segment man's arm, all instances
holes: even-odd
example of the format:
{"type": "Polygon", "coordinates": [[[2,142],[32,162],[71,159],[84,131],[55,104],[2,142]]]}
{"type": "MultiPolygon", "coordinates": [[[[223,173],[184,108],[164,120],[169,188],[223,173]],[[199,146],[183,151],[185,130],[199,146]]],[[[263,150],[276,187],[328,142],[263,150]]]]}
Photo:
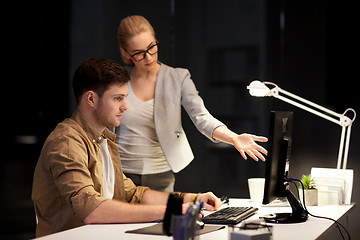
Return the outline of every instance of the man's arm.
{"type": "Polygon", "coordinates": [[[157,220],[163,219],[165,214],[166,206],[169,195],[169,193],[155,191],[150,189],[145,191],[140,204],[131,204],[115,200],[106,200],[101,203],[98,207],[85,218],[84,222],[85,224],[98,223],[119,223],[142,222],[149,222],[157,220]]]}
{"type": "Polygon", "coordinates": [[[149,189],[144,192],[144,193],[141,200],[141,204],[158,205],[167,205],[167,203],[169,196],[169,194],[170,193],[157,191],[149,189]]]}
{"type": "Polygon", "coordinates": [[[145,222],[149,222],[159,220],[164,218],[165,211],[166,209],[166,205],[162,205],[132,204],[115,200],[105,200],[92,212],[85,218],[84,222],[85,224],[102,223],[126,223],[145,222]]]}
{"type": "MultiPolygon", "coordinates": [[[[149,189],[145,191],[140,204],[136,205],[114,200],[105,200],[92,212],[85,218],[84,222],[85,224],[100,223],[113,223],[148,222],[163,219],[165,214],[166,206],[169,195],[170,193],[160,192],[149,189]]],[[[184,196],[184,203],[188,203],[193,201],[197,196],[199,201],[205,202],[204,206],[208,211],[217,210],[221,205],[220,201],[213,193],[209,192],[208,193],[200,194],[186,193],[184,196]]]]}

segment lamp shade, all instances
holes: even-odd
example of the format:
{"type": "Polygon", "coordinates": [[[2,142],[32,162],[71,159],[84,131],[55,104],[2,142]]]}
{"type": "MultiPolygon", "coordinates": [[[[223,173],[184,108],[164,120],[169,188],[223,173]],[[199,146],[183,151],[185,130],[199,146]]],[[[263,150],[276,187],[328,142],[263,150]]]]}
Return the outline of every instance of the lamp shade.
{"type": "Polygon", "coordinates": [[[251,82],[249,86],[247,86],[247,90],[248,89],[251,96],[260,97],[269,96],[270,94],[270,89],[263,83],[257,80],[255,80],[251,82]]]}

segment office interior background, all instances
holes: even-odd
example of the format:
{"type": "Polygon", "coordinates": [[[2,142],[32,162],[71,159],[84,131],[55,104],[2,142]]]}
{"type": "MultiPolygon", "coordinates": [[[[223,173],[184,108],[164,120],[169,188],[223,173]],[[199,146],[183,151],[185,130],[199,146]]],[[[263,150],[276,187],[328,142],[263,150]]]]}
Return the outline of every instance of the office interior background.
{"type": "MultiPolygon", "coordinates": [[[[189,0],[129,1],[107,0],[63,0],[59,1],[27,1],[6,4],[3,9],[7,16],[3,21],[4,29],[3,35],[5,56],[3,70],[4,92],[3,116],[6,124],[0,172],[1,200],[1,239],[26,239],[34,237],[35,217],[31,199],[31,192],[33,172],[43,143],[56,124],[70,116],[75,107],[75,101],[72,95],[71,82],[74,71],[86,58],[101,57],[121,61],[117,37],[117,28],[121,19],[129,15],[137,14],[145,16],[153,26],[160,44],[159,57],[160,61],[170,66],[188,68],[208,110],[231,129],[239,133],[244,132],[267,136],[270,110],[294,111],[294,125],[292,151],[290,163],[290,175],[299,178],[304,174],[310,173],[311,167],[326,167],[335,168],[340,138],[340,126],[273,98],[255,98],[250,96],[246,87],[254,79],[274,82],[284,89],[340,113],[350,106],[360,113],[358,85],[358,29],[354,7],[348,2],[327,1],[245,0],[189,0]]],[[[242,159],[239,153],[231,146],[212,143],[198,132],[184,111],[183,125],[196,158],[188,167],[176,175],[176,190],[195,192],[213,191],[217,196],[249,198],[247,179],[251,177],[264,177],[265,163],[242,159]]],[[[360,120],[358,116],[353,125],[350,146],[348,168],[354,170],[353,202],[360,203],[359,181],[360,157],[360,120]]],[[[349,218],[349,230],[353,238],[359,237],[360,210],[357,206],[349,218]]]]}

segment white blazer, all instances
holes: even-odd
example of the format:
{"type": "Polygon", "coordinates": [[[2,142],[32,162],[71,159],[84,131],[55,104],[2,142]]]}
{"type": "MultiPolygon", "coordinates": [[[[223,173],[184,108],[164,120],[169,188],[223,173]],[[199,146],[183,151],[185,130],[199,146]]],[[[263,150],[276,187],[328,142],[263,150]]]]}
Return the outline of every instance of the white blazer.
{"type": "MultiPolygon", "coordinates": [[[[183,106],[194,124],[200,132],[214,142],[218,142],[212,136],[213,131],[220,126],[224,126],[224,124],[213,117],[205,107],[202,99],[199,95],[187,69],[169,67],[161,62],[160,68],[156,82],[154,104],[154,114],[155,130],[161,147],[164,153],[166,159],[173,172],[177,173],[183,169],[193,160],[194,156],[181,123],[181,106],[183,106]]],[[[119,127],[114,131],[119,135],[119,127]]]]}

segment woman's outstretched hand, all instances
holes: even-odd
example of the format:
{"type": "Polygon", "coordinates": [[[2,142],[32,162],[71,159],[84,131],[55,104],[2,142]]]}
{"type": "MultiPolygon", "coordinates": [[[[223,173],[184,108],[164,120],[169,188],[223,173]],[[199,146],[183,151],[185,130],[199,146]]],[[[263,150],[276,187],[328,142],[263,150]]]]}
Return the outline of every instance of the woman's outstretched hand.
{"type": "Polygon", "coordinates": [[[266,142],[269,140],[265,137],[257,136],[245,133],[245,134],[238,135],[232,139],[235,148],[239,151],[242,157],[246,160],[247,158],[246,154],[248,155],[256,161],[260,159],[265,162],[265,157],[262,155],[267,155],[267,150],[261,146],[256,143],[256,141],[261,142],[266,142]]]}

